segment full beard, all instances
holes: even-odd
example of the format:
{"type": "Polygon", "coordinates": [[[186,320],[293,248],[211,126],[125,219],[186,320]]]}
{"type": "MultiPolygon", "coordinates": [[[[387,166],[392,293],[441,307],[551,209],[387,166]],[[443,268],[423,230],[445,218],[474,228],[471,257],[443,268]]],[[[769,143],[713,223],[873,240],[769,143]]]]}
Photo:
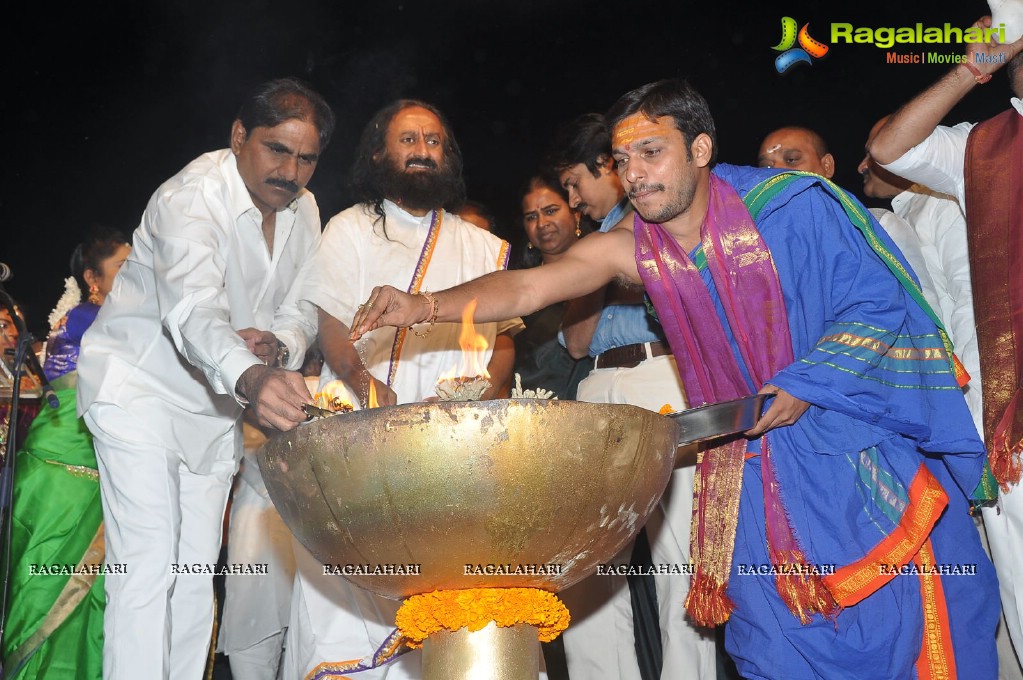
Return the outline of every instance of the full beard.
{"type": "Polygon", "coordinates": [[[404,209],[421,210],[431,210],[451,205],[461,198],[461,178],[450,170],[447,164],[435,170],[422,170],[411,172],[397,166],[387,157],[378,165],[379,181],[378,186],[382,189],[382,194],[400,204],[404,209]]]}

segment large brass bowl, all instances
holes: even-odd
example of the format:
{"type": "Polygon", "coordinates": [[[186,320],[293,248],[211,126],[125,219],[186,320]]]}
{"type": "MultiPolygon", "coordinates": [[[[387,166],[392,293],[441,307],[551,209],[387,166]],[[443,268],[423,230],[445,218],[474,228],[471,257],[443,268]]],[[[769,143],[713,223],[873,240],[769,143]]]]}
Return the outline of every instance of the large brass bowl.
{"type": "Polygon", "coordinates": [[[260,468],[271,498],[288,526],[313,555],[333,569],[394,570],[394,565],[417,565],[419,574],[350,574],[345,577],[369,591],[394,599],[435,590],[480,587],[535,587],[557,592],[594,573],[598,565],[613,557],[639,530],[664,491],[673,467],[679,428],[670,418],[632,406],[544,400],[499,400],[486,402],[421,403],[359,411],[314,421],[272,438],[259,453],[260,468]],[[485,574],[481,571],[520,571],[516,574],[485,574]]]}

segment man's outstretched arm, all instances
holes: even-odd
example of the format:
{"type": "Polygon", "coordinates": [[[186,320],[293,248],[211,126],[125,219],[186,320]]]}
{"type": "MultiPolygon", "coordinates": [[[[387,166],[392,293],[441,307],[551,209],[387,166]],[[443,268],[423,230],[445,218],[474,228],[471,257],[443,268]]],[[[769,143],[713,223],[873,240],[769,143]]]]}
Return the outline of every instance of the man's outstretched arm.
{"type": "Polygon", "coordinates": [[[576,298],[594,291],[617,277],[624,277],[633,282],[639,282],[633,251],[632,231],[618,230],[607,234],[593,234],[576,244],[558,262],[526,270],[498,271],[449,289],[425,295],[409,295],[388,286],[375,288],[366,303],[360,307],[352,324],[352,340],[356,339],[366,332],[382,326],[409,326],[429,321],[436,311],[436,321],[453,322],[461,320],[462,310],[473,300],[478,301],[473,321],[480,323],[502,320],[526,315],[553,303],[576,298]]]}
{"type": "MultiPolygon", "coordinates": [[[[963,97],[979,84],[980,80],[965,64],[957,64],[948,73],[894,113],[869,144],[868,151],[873,159],[883,165],[890,164],[926,139],[963,97]]],[[[1023,49],[1023,38],[1013,43],[1002,45],[995,41],[987,43],[967,43],[966,56],[969,64],[983,76],[992,74],[1009,61],[1023,49]],[[983,57],[978,61],[977,54],[983,57]]],[[[991,16],[983,16],[972,26],[987,29],[991,27],[991,16]]]]}

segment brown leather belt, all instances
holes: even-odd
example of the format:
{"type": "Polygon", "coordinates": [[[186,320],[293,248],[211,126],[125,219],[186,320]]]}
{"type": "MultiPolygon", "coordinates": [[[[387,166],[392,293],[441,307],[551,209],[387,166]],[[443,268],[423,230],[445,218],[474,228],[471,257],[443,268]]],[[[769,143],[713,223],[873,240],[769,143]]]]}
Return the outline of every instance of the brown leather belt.
{"type": "Polygon", "coordinates": [[[646,359],[671,354],[671,348],[664,343],[656,341],[654,342],[633,344],[610,349],[598,355],[595,359],[594,368],[633,368],[646,359]],[[646,349],[649,348],[649,355],[646,349]]]}

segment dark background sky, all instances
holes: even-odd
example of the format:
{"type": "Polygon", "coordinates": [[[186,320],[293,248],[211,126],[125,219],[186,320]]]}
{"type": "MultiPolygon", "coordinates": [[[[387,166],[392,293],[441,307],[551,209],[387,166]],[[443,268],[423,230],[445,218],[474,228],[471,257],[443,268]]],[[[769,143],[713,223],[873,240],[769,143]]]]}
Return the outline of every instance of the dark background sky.
{"type": "MultiPolygon", "coordinates": [[[[984,2],[891,3],[887,1],[758,3],[753,9],[720,1],[602,2],[595,0],[463,0],[350,2],[346,0],[173,0],[65,4],[38,3],[6,18],[3,95],[0,101],[5,156],[0,187],[0,259],[15,271],[6,289],[24,306],[32,332],[45,336],[47,315],[60,295],[71,251],[90,225],[102,224],[132,232],[153,189],[202,152],[226,146],[229,128],[243,94],[259,81],[288,74],[304,78],[322,92],[338,114],[338,129],[311,183],[324,221],[351,204],[344,181],[360,131],[375,110],[399,96],[431,100],[448,114],[463,150],[470,197],[485,202],[499,215],[501,236],[520,243],[517,194],[557,126],[585,111],[605,111],[623,92],[663,77],[686,77],[707,97],[718,124],[720,161],[754,164],[760,138],[782,124],[804,124],[820,131],[838,159],[837,182],[862,197],[856,169],[869,126],[945,73],[947,66],[885,64],[886,51],[870,45],[832,44],[828,55],[812,65],[800,64],[781,76],[773,68],[783,15],[809,25],[812,36],[830,44],[830,22],[850,22],[857,26],[968,25],[988,11],[984,2]]],[[[949,122],[983,119],[1006,108],[1010,92],[1002,72],[949,115],[949,122]]],[[[963,47],[937,45],[931,51],[957,54],[963,47]]]]}

